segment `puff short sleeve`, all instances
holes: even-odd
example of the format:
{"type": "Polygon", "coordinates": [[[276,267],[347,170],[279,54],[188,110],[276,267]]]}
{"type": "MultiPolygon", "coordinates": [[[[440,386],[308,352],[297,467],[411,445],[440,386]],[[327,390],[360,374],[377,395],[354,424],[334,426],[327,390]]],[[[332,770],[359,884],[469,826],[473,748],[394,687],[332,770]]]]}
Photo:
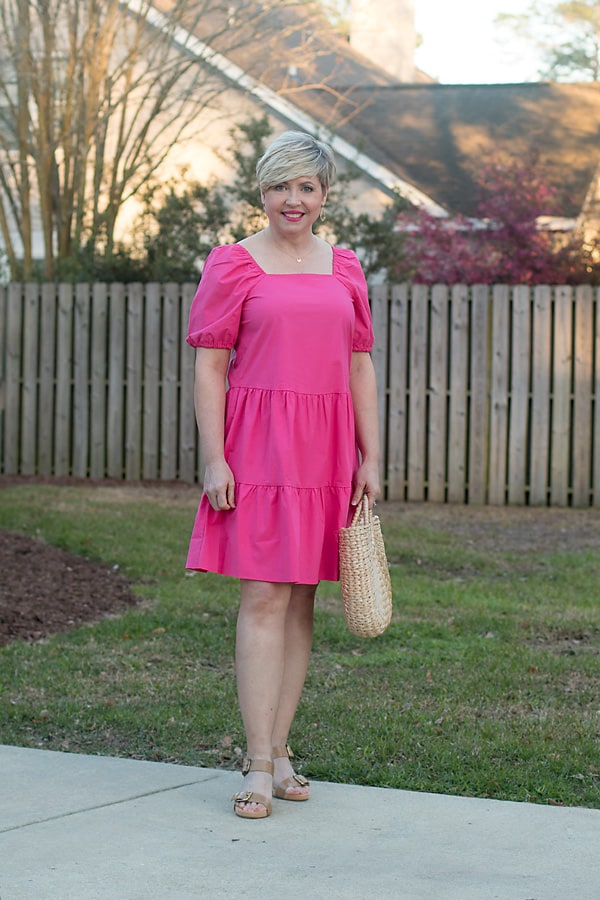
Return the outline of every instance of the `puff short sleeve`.
{"type": "Polygon", "coordinates": [[[243,304],[247,296],[251,273],[247,256],[238,245],[222,245],[212,249],[206,260],[201,279],[191,306],[188,327],[187,343],[193,347],[198,347],[232,349],[236,344],[243,304]]]}
{"type": "Polygon", "coordinates": [[[356,352],[370,352],[373,346],[374,338],[369,300],[367,283],[359,260],[352,250],[342,248],[336,248],[336,257],[338,269],[338,276],[345,285],[349,292],[354,306],[355,321],[352,344],[352,350],[356,352]]]}

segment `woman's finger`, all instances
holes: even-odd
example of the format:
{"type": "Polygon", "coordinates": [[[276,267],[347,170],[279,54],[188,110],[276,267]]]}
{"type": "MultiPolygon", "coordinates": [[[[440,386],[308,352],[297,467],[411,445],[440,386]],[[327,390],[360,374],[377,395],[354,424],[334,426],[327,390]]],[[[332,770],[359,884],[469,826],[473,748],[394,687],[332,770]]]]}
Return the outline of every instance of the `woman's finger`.
{"type": "Polygon", "coordinates": [[[363,481],[356,484],[352,495],[351,504],[355,506],[359,503],[362,497],[365,492],[365,482],[363,481]]]}
{"type": "Polygon", "coordinates": [[[236,507],[235,500],[235,482],[230,482],[227,487],[226,494],[226,500],[228,507],[232,509],[236,507]]]}

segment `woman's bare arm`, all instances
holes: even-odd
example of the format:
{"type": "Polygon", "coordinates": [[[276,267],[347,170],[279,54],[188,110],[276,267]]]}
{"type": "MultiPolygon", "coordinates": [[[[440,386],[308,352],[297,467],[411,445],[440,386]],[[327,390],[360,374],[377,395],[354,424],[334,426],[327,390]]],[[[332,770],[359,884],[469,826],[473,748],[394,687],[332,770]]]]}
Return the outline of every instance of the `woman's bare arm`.
{"type": "Polygon", "coordinates": [[[227,510],[235,507],[235,481],[234,476],[224,457],[224,433],[226,378],[230,356],[229,349],[199,347],[196,351],[194,400],[196,417],[205,466],[203,488],[212,507],[216,510],[227,510]]]}

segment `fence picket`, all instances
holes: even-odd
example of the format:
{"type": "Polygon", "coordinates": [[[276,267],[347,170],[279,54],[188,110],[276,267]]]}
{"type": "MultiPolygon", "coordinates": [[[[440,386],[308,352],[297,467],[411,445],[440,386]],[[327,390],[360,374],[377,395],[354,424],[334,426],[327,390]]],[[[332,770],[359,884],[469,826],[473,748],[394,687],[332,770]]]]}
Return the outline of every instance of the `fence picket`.
{"type": "Polygon", "coordinates": [[[126,373],[125,418],[125,478],[130,479],[140,479],[142,470],[142,400],[143,366],[143,286],[139,284],[131,284],[128,291],[127,314],[126,373]]]}
{"type": "Polygon", "coordinates": [[[428,288],[423,285],[414,285],[411,293],[410,320],[409,416],[408,427],[408,500],[424,500],[426,475],[425,467],[426,457],[426,442],[427,426],[426,422],[428,367],[428,288]]]}
{"type": "Polygon", "coordinates": [[[371,288],[370,297],[373,327],[375,338],[372,353],[372,357],[377,385],[378,413],[380,432],[379,437],[381,452],[380,473],[382,485],[384,481],[386,468],[386,455],[385,424],[387,420],[388,388],[388,340],[389,336],[388,321],[388,285],[375,285],[371,288]]]}
{"type": "Polygon", "coordinates": [[[509,340],[509,291],[506,285],[495,285],[492,292],[492,358],[490,412],[489,486],[488,497],[490,505],[504,505],[506,497],[506,482],[508,435],[509,355],[510,351],[509,340]]]}
{"type": "Polygon", "coordinates": [[[37,472],[48,477],[53,471],[53,442],[55,415],[56,329],[56,286],[45,282],[42,286],[41,303],[41,323],[39,350],[39,399],[37,428],[38,432],[38,457],[37,472]]]}
{"type": "Polygon", "coordinates": [[[54,457],[54,474],[58,476],[69,475],[71,470],[71,449],[72,439],[71,435],[72,413],[73,319],[74,294],[72,284],[61,284],[59,288],[57,323],[56,388],[56,423],[54,437],[55,446],[54,457]]]}
{"type": "Polygon", "coordinates": [[[105,283],[93,284],[92,295],[91,380],[90,393],[91,420],[90,425],[90,474],[92,478],[104,478],[106,471],[106,361],[107,322],[108,308],[107,287],[105,283]]]}
{"type": "Polygon", "coordinates": [[[144,373],[143,410],[143,477],[150,480],[157,479],[159,474],[159,421],[160,399],[159,390],[160,368],[160,348],[161,304],[160,285],[156,283],[146,284],[145,333],[144,373]]]}
{"type": "Polygon", "coordinates": [[[164,286],[161,358],[162,365],[161,380],[161,428],[160,475],[161,479],[171,480],[176,477],[177,443],[177,398],[178,376],[179,346],[178,285],[170,283],[164,286]]]}
{"type": "Polygon", "coordinates": [[[467,393],[469,352],[468,347],[468,288],[462,285],[452,287],[450,334],[451,347],[450,394],[448,432],[448,498],[450,502],[464,503],[466,499],[466,466],[468,453],[467,446],[467,393]]]}
{"type": "Polygon", "coordinates": [[[534,293],[532,336],[533,345],[532,354],[532,380],[529,497],[531,505],[546,504],[548,495],[549,460],[550,454],[550,424],[551,350],[552,301],[550,288],[546,286],[535,286],[534,293]]]}
{"type": "Polygon", "coordinates": [[[81,283],[76,285],[74,319],[74,351],[73,388],[74,392],[73,411],[73,461],[72,466],[73,476],[84,478],[88,476],[89,454],[89,432],[90,416],[89,393],[90,343],[90,285],[81,283]]]}
{"type": "Polygon", "coordinates": [[[531,326],[529,288],[525,286],[516,286],[513,291],[512,310],[511,342],[512,346],[511,361],[509,421],[508,493],[509,504],[521,505],[525,503],[527,472],[527,451],[530,383],[530,344],[531,326]]]}
{"type": "Polygon", "coordinates": [[[23,318],[22,295],[22,286],[18,284],[9,284],[8,289],[8,302],[6,322],[5,379],[5,420],[4,453],[4,471],[10,474],[17,474],[20,470],[19,439],[19,429],[21,402],[21,379],[23,318]]]}
{"type": "Polygon", "coordinates": [[[124,423],[124,392],[126,335],[125,326],[126,320],[125,293],[123,285],[115,283],[110,286],[109,314],[108,359],[107,434],[107,472],[110,477],[122,479],[124,470],[124,449],[123,445],[124,423]]]}
{"type": "Polygon", "coordinates": [[[194,480],[196,468],[197,446],[197,430],[194,412],[194,365],[195,355],[193,350],[185,342],[191,305],[195,292],[195,285],[187,284],[182,287],[180,326],[180,381],[179,404],[179,457],[178,476],[181,480],[189,482],[194,480]]]}
{"type": "Polygon", "coordinates": [[[390,315],[389,366],[390,378],[389,411],[387,426],[388,434],[387,459],[387,485],[389,498],[395,500],[404,499],[406,473],[407,443],[407,370],[408,346],[408,288],[405,284],[392,286],[390,315]]]}
{"type": "Polygon", "coordinates": [[[551,445],[551,501],[553,505],[566,506],[569,498],[569,477],[570,455],[572,352],[572,334],[573,330],[572,307],[572,289],[562,285],[556,292],[553,343],[552,422],[551,445]]]}
{"type": "Polygon", "coordinates": [[[594,457],[592,461],[592,474],[593,502],[594,507],[600,507],[600,288],[596,288],[595,295],[595,303],[596,313],[595,317],[594,350],[595,371],[594,376],[594,414],[593,439],[594,457]]]}
{"type": "Polygon", "coordinates": [[[430,361],[429,387],[428,433],[427,440],[428,455],[427,466],[427,498],[432,501],[443,502],[446,498],[446,475],[447,455],[446,448],[448,393],[448,332],[449,308],[448,287],[436,284],[431,290],[430,361]]]}
{"type": "MultiPolygon", "coordinates": [[[[0,352],[0,456],[1,458],[5,445],[6,425],[5,418],[6,396],[6,353],[0,352]]],[[[6,347],[6,329],[8,314],[8,292],[6,286],[0,284],[0,351],[6,347]]]]}
{"type": "Polygon", "coordinates": [[[578,507],[587,506],[590,500],[590,489],[592,438],[592,418],[593,414],[592,399],[593,373],[593,288],[588,285],[578,285],[575,290],[574,380],[574,390],[572,436],[573,504],[578,507]]]}
{"type": "Polygon", "coordinates": [[[24,294],[23,343],[22,392],[22,432],[21,471],[28,476],[36,472],[37,453],[37,403],[38,399],[39,325],[40,308],[39,299],[39,288],[37,284],[26,284],[24,294]]]}
{"type": "Polygon", "coordinates": [[[489,290],[487,285],[475,285],[472,290],[471,310],[469,396],[468,433],[468,503],[483,505],[486,500],[487,480],[488,436],[489,406],[489,290]]]}

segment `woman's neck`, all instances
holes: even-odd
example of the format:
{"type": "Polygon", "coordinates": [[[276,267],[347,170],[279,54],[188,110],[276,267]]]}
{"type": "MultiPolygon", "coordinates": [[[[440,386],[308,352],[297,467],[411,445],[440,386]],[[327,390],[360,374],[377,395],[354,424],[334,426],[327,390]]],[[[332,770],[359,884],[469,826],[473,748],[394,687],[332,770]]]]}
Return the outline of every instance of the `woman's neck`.
{"type": "Polygon", "coordinates": [[[306,258],[314,253],[319,245],[318,240],[311,231],[309,236],[303,235],[294,240],[287,238],[283,238],[273,233],[270,229],[265,229],[265,235],[273,248],[278,252],[300,263],[306,258]]]}

